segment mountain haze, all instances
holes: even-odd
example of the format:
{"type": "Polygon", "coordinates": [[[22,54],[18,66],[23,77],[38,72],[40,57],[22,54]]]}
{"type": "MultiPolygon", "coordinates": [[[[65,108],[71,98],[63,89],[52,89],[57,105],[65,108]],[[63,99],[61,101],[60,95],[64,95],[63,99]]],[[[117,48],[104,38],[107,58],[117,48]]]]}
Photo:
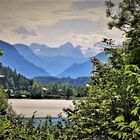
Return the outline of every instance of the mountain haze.
{"type": "Polygon", "coordinates": [[[61,56],[56,56],[52,57],[41,57],[45,62],[46,66],[47,67],[45,67],[50,74],[54,76],[57,76],[66,69],[73,65],[75,63],[82,63],[86,61],[88,59],[84,58],[76,58],[61,56]]]}
{"type": "Polygon", "coordinates": [[[81,51],[79,46],[75,47],[69,42],[66,43],[57,48],[51,48],[45,45],[41,45],[36,43],[34,43],[29,46],[36,55],[41,56],[49,57],[60,56],[75,58],[84,58],[84,56],[82,52],[83,51],[81,51]]]}
{"type": "Polygon", "coordinates": [[[15,47],[13,48],[17,48],[16,49],[20,55],[21,55],[28,61],[34,64],[35,65],[40,67],[46,71],[47,71],[46,67],[44,66],[46,65],[44,60],[39,57],[40,56],[35,55],[31,49],[30,48],[30,47],[24,44],[17,44],[13,45],[15,47]]]}
{"type": "Polygon", "coordinates": [[[103,42],[98,42],[96,43],[91,47],[86,50],[84,54],[86,58],[87,57],[91,57],[97,55],[98,53],[103,52],[104,48],[109,47],[110,47],[110,46],[103,42]],[[95,53],[96,53],[96,54],[95,55],[95,53]]]}
{"type": "MultiPolygon", "coordinates": [[[[85,76],[89,77],[92,71],[93,67],[93,66],[90,60],[87,61],[83,63],[79,64],[76,63],[71,66],[59,75],[59,77],[69,77],[69,76],[73,78],[82,77],[80,76],[85,76]]],[[[106,54],[103,52],[101,52],[96,55],[96,56],[101,62],[106,63],[108,62],[107,57],[108,59],[108,55],[104,55],[106,54]]]]}
{"type": "Polygon", "coordinates": [[[86,62],[79,64],[76,63],[71,66],[59,75],[59,77],[70,77],[75,78],[85,76],[89,77],[92,70],[92,65],[90,61],[86,61],[86,62]]]}
{"type": "Polygon", "coordinates": [[[24,58],[35,65],[36,65],[42,68],[46,71],[50,73],[51,75],[56,76],[57,76],[66,69],[75,63],[81,63],[87,61],[88,59],[84,57],[81,51],[79,51],[79,47],[75,48],[70,43],[66,43],[66,44],[61,46],[58,48],[49,48],[48,50],[48,47],[43,45],[39,45],[35,43],[29,46],[22,44],[15,44],[14,46],[23,57],[24,55],[24,58]],[[78,50],[79,53],[75,54],[75,57],[73,57],[72,54],[70,58],[69,56],[69,52],[75,52],[75,50],[78,50]],[[40,55],[38,54],[38,50],[40,50],[40,55]]]}
{"type": "Polygon", "coordinates": [[[47,76],[50,74],[48,73],[44,70],[27,61],[23,56],[19,54],[17,50],[10,44],[3,41],[0,41],[0,49],[3,50],[4,53],[2,57],[0,57],[0,61],[3,65],[11,67],[12,69],[16,69],[17,72],[29,78],[33,78],[32,77],[43,75],[41,76],[47,76]]]}
{"type": "MultiPolygon", "coordinates": [[[[74,78],[86,76],[89,77],[92,70],[92,65],[89,58],[86,58],[80,49],[82,47],[80,46],[75,47],[70,43],[68,42],[61,46],[57,48],[51,48],[45,45],[41,45],[36,43],[31,44],[30,46],[23,44],[18,44],[12,45],[3,41],[0,41],[0,49],[4,50],[4,55],[0,58],[0,62],[1,62],[5,65],[17,70],[17,72],[18,72],[25,76],[30,78],[38,76],[46,76],[65,77],[69,77],[74,78]]],[[[98,57],[102,62],[106,63],[108,62],[107,58],[109,57],[107,56],[106,56],[104,52],[101,52],[96,55],[97,59],[98,57]]],[[[101,48],[105,47],[105,43],[99,42],[93,46],[97,46],[101,48]]],[[[91,50],[90,55],[92,55],[93,51],[92,52],[91,50]]]]}

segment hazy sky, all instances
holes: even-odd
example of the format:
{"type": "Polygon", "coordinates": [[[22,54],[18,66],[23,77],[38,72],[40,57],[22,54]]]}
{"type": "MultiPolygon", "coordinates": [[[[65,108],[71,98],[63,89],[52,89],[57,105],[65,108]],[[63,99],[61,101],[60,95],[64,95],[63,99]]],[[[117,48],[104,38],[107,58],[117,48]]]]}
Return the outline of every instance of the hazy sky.
{"type": "Polygon", "coordinates": [[[116,40],[120,40],[123,34],[116,30],[112,31],[108,30],[107,25],[107,20],[105,12],[104,0],[0,0],[0,39],[7,41],[11,43],[22,43],[29,44],[33,42],[45,44],[51,47],[57,47],[61,44],[63,44],[66,42],[71,42],[75,45],[83,45],[83,50],[89,47],[92,47],[95,42],[101,41],[103,37],[112,38],[116,40]]]}

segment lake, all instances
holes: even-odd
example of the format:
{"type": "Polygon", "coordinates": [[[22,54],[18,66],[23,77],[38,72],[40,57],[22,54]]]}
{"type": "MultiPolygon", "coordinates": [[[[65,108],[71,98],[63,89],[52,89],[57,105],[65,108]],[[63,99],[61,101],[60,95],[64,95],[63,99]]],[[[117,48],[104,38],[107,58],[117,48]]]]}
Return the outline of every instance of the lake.
{"type": "Polygon", "coordinates": [[[29,118],[34,114],[32,113],[36,111],[35,116],[35,117],[40,118],[47,117],[45,116],[49,115],[55,118],[56,117],[57,117],[59,113],[62,113],[62,117],[67,117],[65,113],[63,112],[63,108],[70,108],[72,109],[74,107],[72,101],[73,100],[58,100],[52,99],[54,100],[43,99],[39,100],[41,99],[8,99],[8,101],[12,106],[13,110],[18,114],[21,114],[28,118],[29,118]]]}
{"type": "MultiPolygon", "coordinates": [[[[37,127],[40,123],[41,121],[41,126],[43,126],[46,120],[46,118],[41,118],[43,117],[39,118],[38,117],[34,118],[34,125],[37,129],[37,127]]],[[[56,125],[58,122],[58,117],[52,117],[51,120],[54,125],[56,125]]],[[[62,118],[61,119],[62,125],[64,125],[64,121],[68,119],[64,117],[62,118]]],[[[24,118],[24,119],[25,125],[27,121],[28,122],[30,118],[24,118]]]]}

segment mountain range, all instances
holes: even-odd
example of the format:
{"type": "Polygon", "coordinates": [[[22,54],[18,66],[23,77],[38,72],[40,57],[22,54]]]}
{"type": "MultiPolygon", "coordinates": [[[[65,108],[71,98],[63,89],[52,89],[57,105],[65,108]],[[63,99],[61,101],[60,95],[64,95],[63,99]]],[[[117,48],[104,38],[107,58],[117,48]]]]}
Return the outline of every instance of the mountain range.
{"type": "MultiPolygon", "coordinates": [[[[4,63],[3,64],[3,65],[8,66],[14,69],[19,73],[29,78],[32,78],[38,76],[45,76],[66,77],[70,77],[75,78],[85,76],[90,76],[90,74],[92,70],[92,65],[89,58],[85,56],[81,50],[80,51],[80,46],[74,46],[69,42],[66,43],[57,48],[51,48],[47,46],[42,44],[32,43],[31,45],[19,44],[15,44],[13,45],[3,41],[0,41],[0,49],[3,50],[4,54],[1,58],[0,56],[0,62],[4,63]]],[[[107,56],[102,52],[96,55],[101,61],[106,62],[107,60],[106,61],[107,56]]]]}
{"type": "Polygon", "coordinates": [[[41,45],[36,43],[33,43],[29,46],[36,55],[41,56],[50,57],[61,56],[73,58],[83,58],[84,56],[84,55],[80,49],[80,46],[76,46],[75,48],[72,44],[73,43],[68,42],[64,44],[57,48],[51,48],[45,45],[41,45]]]}
{"type": "Polygon", "coordinates": [[[89,59],[84,57],[81,51],[79,50],[77,54],[74,55],[75,50],[77,50],[77,48],[75,49],[72,44],[68,43],[67,42],[65,47],[64,46],[64,45],[60,47],[60,51],[59,48],[49,48],[46,46],[45,45],[33,44],[29,46],[22,44],[17,44],[13,45],[22,56],[28,61],[40,67],[50,73],[50,75],[57,76],[63,71],[75,63],[80,63],[84,62],[89,59]],[[35,52],[39,49],[40,49],[40,53],[38,54],[35,52]],[[69,52],[73,53],[73,55],[69,56],[70,53],[69,52]],[[63,48],[67,48],[65,49],[63,48]],[[59,53],[60,52],[62,53],[59,53]]]}
{"type": "Polygon", "coordinates": [[[65,70],[61,73],[60,73],[59,77],[68,77],[77,78],[77,73],[79,78],[80,77],[87,76],[87,77],[91,75],[90,74],[92,70],[92,65],[90,61],[90,60],[87,61],[83,63],[79,63],[81,64],[76,63],[71,66],[65,70]]]}
{"type": "MultiPolygon", "coordinates": [[[[90,60],[88,60],[83,63],[79,63],[81,64],[76,63],[71,66],[67,69],[65,70],[61,73],[60,73],[59,77],[69,77],[69,76],[73,78],[77,78],[77,73],[79,77],[88,76],[86,77],[90,76],[91,73],[93,68],[93,65],[90,60]]],[[[101,61],[104,63],[107,63],[107,57],[104,52],[101,52],[97,54],[96,57],[101,61]]]]}
{"type": "Polygon", "coordinates": [[[3,50],[4,53],[2,57],[0,57],[0,62],[4,64],[6,66],[8,66],[16,70],[17,72],[22,74],[23,75],[24,75],[29,78],[33,78],[33,77],[41,75],[44,76],[44,75],[48,76],[49,74],[49,73],[37,66],[32,63],[31,63],[25,59],[22,55],[20,55],[16,49],[11,45],[10,44],[0,40],[0,49],[3,50]]]}

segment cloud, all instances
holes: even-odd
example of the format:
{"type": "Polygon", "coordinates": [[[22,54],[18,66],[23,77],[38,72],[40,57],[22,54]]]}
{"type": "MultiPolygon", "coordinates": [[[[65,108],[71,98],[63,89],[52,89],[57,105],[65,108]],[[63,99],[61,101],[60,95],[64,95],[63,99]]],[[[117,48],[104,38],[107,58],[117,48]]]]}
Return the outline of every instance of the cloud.
{"type": "Polygon", "coordinates": [[[37,34],[35,30],[28,28],[26,28],[22,26],[19,27],[15,29],[13,29],[13,32],[17,34],[18,35],[22,36],[22,38],[25,38],[29,36],[37,36],[37,34]]]}
{"type": "MultiPolygon", "coordinates": [[[[91,33],[84,33],[82,34],[70,33],[66,35],[67,34],[61,34],[61,36],[56,36],[58,37],[54,38],[52,42],[54,42],[48,46],[54,46],[55,44],[59,44],[57,47],[61,44],[63,44],[67,41],[71,42],[75,45],[74,46],[80,45],[81,47],[81,49],[83,52],[88,49],[88,48],[93,46],[93,44],[95,44],[97,42],[101,41],[105,36],[101,34],[98,34],[93,32],[91,33]]],[[[47,38],[50,40],[51,40],[51,38],[47,38]]]]}
{"type": "Polygon", "coordinates": [[[72,6],[74,10],[86,10],[92,8],[96,8],[103,7],[104,3],[104,0],[85,0],[87,1],[81,0],[83,1],[79,1],[73,2],[73,5],[72,6]]]}
{"type": "MultiPolygon", "coordinates": [[[[107,37],[117,39],[122,35],[117,31],[112,31],[112,32],[107,29],[107,20],[105,12],[104,0],[0,0],[0,30],[2,30],[1,39],[3,39],[13,43],[22,43],[29,44],[33,42],[44,43],[51,47],[57,47],[62,44],[68,41],[74,43],[75,46],[79,44],[83,46],[82,49],[84,51],[95,43],[99,41],[104,37],[107,37]]],[[[119,0],[114,0],[117,1],[119,0]]]]}
{"type": "Polygon", "coordinates": [[[3,32],[0,28],[0,34],[3,33],[3,32]]]}
{"type": "MultiPolygon", "coordinates": [[[[86,10],[96,8],[96,9],[100,8],[104,8],[105,10],[105,0],[77,0],[79,1],[74,1],[72,5],[72,8],[75,10],[81,10],[79,11],[83,10],[86,10]]],[[[121,0],[111,0],[115,3],[119,3],[117,2],[121,0]]]]}
{"type": "Polygon", "coordinates": [[[100,30],[102,27],[104,23],[100,24],[98,22],[89,20],[79,19],[72,19],[70,20],[61,20],[58,22],[49,26],[38,26],[38,30],[39,30],[44,33],[57,34],[63,34],[68,35],[69,33],[84,34],[84,33],[86,34],[92,32],[96,32],[100,31],[100,30]]]}

